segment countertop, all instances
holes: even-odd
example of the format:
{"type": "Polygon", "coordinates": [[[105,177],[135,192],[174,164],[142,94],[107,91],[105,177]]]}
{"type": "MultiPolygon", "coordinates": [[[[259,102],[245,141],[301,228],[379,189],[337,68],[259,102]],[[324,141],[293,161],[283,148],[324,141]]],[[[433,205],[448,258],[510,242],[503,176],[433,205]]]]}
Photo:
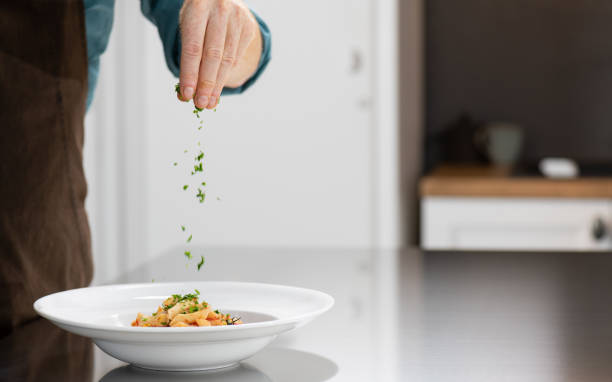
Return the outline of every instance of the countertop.
{"type": "Polygon", "coordinates": [[[612,303],[612,254],[531,253],[427,253],[416,250],[382,252],[339,250],[222,250],[206,249],[206,267],[199,273],[185,263],[179,250],[149,261],[141,267],[118,278],[116,282],[141,282],[181,280],[233,280],[267,282],[315,288],[335,296],[336,304],[331,311],[304,327],[281,336],[265,350],[233,369],[207,373],[166,373],[143,371],[125,365],[99,351],[89,340],[64,332],[42,319],[29,323],[0,341],[0,381],[105,381],[233,381],[237,382],[402,381],[538,381],[612,381],[612,303]]]}
{"type": "Polygon", "coordinates": [[[493,167],[466,165],[445,165],[436,169],[430,174],[420,179],[420,193],[422,197],[439,196],[484,197],[540,197],[563,198],[612,198],[612,177],[580,177],[573,179],[551,179],[540,176],[530,176],[515,172],[509,167],[493,167]]]}

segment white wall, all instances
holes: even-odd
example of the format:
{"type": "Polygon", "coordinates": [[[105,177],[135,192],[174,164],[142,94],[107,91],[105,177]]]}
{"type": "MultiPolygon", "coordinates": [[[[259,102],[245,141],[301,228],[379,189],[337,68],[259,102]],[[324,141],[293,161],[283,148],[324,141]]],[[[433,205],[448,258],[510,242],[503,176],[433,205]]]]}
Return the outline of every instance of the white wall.
{"type": "Polygon", "coordinates": [[[343,247],[363,248],[400,245],[398,200],[397,147],[392,145],[397,138],[397,104],[395,40],[395,0],[329,0],[271,2],[260,0],[248,2],[269,24],[273,37],[273,60],[259,82],[244,95],[224,97],[217,112],[203,112],[204,127],[200,132],[190,105],[178,103],[173,92],[176,81],[166,68],[156,29],[141,16],[138,1],[116,3],[115,25],[107,53],[103,57],[100,79],[93,106],[87,117],[86,168],[90,184],[88,207],[91,218],[98,282],[103,282],[119,268],[131,268],[175,246],[179,256],[185,237],[178,228],[183,223],[193,231],[193,243],[208,246],[343,247]],[[208,185],[207,202],[200,206],[191,192],[183,191],[198,141],[206,152],[205,179],[208,185]]]}

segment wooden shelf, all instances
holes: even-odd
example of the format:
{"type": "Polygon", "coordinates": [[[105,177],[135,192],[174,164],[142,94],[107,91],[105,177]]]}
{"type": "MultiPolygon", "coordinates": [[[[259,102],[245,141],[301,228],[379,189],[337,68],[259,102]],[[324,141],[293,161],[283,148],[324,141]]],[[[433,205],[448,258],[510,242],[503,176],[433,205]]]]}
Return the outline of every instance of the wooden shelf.
{"type": "Polygon", "coordinates": [[[541,177],[521,177],[511,176],[510,168],[498,167],[488,167],[469,165],[446,165],[438,168],[429,175],[421,178],[419,187],[421,196],[446,196],[477,197],[525,197],[582,198],[612,198],[612,178],[599,177],[595,178],[582,178],[558,180],[541,177]]]}

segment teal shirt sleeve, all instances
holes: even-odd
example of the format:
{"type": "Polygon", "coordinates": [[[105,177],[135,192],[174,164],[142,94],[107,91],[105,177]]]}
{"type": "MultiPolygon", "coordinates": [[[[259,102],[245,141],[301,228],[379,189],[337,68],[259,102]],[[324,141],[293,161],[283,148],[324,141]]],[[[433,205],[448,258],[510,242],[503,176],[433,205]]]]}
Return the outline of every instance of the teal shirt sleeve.
{"type": "Polygon", "coordinates": [[[107,47],[113,24],[114,4],[115,0],[83,0],[84,7],[88,64],[88,80],[87,109],[91,104],[99,73],[100,57],[107,47]]]}
{"type": "MultiPolygon", "coordinates": [[[[144,16],[156,25],[163,45],[165,59],[168,67],[173,74],[177,77],[179,76],[180,62],[181,42],[178,23],[180,9],[182,5],[183,1],[153,0],[141,0],[141,8],[144,16]]],[[[257,69],[251,78],[246,81],[241,87],[235,88],[224,88],[222,95],[242,93],[256,82],[265,69],[271,57],[271,36],[269,28],[263,20],[254,12],[253,13],[259,25],[262,38],[262,52],[257,69]]]]}

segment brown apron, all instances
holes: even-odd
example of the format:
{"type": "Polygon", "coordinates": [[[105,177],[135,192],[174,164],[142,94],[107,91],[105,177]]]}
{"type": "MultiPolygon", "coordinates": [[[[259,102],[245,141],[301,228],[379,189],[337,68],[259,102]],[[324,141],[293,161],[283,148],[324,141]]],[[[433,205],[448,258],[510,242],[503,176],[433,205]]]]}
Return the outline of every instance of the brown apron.
{"type": "Polygon", "coordinates": [[[88,285],[93,274],[89,230],[84,204],[87,189],[82,165],[83,125],[87,87],[87,64],[83,0],[13,0],[0,2],[0,291],[0,334],[6,334],[18,325],[36,317],[32,304],[37,298],[50,293],[88,285]]]}

